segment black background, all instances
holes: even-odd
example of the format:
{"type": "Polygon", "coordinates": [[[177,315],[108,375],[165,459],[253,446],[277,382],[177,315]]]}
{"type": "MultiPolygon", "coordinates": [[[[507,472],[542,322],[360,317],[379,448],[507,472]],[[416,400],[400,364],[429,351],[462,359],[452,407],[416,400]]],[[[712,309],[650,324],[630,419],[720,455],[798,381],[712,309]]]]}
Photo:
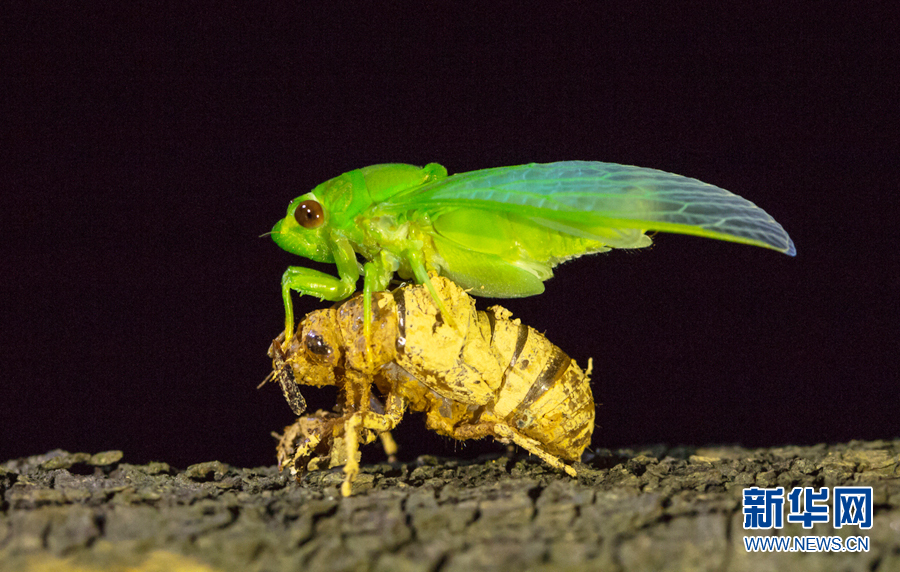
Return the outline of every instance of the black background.
{"type": "MultiPolygon", "coordinates": [[[[381,162],[443,163],[451,173],[530,162],[581,159],[640,165],[691,176],[736,192],[763,207],[783,225],[798,246],[795,258],[759,248],[689,237],[657,234],[653,248],[588,257],[561,266],[542,296],[503,303],[582,363],[594,357],[598,422],[593,447],[734,443],[761,446],[900,437],[898,421],[897,199],[897,16],[859,4],[804,3],[792,9],[695,3],[665,8],[546,1],[542,4],[482,3],[482,7],[392,6],[242,9],[139,2],[127,8],[8,10],[4,23],[3,262],[0,423],[0,460],[61,448],[76,451],[124,450],[128,461],[164,460],[178,466],[214,459],[247,467],[274,463],[273,432],[293,420],[276,386],[255,389],[271,368],[264,351],[284,323],[279,280],[286,266],[306,263],[261,237],[284,213],[290,199],[347,170],[381,162]]],[[[403,460],[424,453],[466,455],[503,448],[486,442],[460,444],[425,432],[421,420],[409,415],[397,433],[403,460]]],[[[334,394],[306,390],[312,408],[333,405],[334,394]]],[[[296,304],[298,315],[323,305],[305,298],[296,304]]]]}

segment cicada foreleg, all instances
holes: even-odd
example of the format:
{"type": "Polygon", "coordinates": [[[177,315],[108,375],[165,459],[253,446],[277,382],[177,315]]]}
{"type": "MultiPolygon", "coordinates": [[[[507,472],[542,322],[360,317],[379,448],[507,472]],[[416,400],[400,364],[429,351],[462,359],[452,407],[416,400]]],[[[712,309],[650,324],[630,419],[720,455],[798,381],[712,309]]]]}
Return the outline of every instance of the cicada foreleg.
{"type": "Polygon", "coordinates": [[[370,411],[358,412],[353,414],[344,426],[347,462],[344,467],[345,479],[341,489],[342,496],[350,496],[352,491],[352,483],[359,471],[359,444],[360,434],[366,431],[373,431],[379,435],[383,435],[394,429],[401,420],[407,405],[406,399],[392,393],[387,400],[385,412],[381,414],[370,411]]]}
{"type": "Polygon", "coordinates": [[[285,336],[283,347],[288,347],[293,336],[294,315],[291,297],[291,291],[295,291],[302,295],[314,296],[320,299],[335,302],[348,298],[355,290],[360,273],[355,252],[347,239],[337,235],[332,242],[332,251],[336,264],[339,277],[335,277],[320,271],[308,268],[292,266],[287,269],[282,278],[282,293],[285,309],[285,336]]]}
{"type": "Polygon", "coordinates": [[[286,357],[281,346],[282,336],[280,336],[270,344],[268,355],[273,358],[273,370],[263,381],[257,388],[258,389],[273,379],[277,380],[288,403],[295,414],[299,416],[305,412],[307,405],[305,400],[301,393],[293,375],[293,370],[286,362],[286,357]]]}

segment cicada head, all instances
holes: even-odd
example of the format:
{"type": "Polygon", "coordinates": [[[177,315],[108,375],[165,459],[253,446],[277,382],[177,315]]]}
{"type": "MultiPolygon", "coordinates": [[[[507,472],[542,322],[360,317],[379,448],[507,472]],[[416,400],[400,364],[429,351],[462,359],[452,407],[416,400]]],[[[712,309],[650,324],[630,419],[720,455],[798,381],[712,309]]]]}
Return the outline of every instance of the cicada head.
{"type": "Polygon", "coordinates": [[[343,357],[334,309],[324,309],[310,313],[298,325],[298,334],[291,341],[290,346],[284,352],[284,361],[292,370],[296,382],[303,385],[319,386],[334,385],[338,383],[335,373],[335,368],[341,366],[343,357]]]}
{"type": "Polygon", "coordinates": [[[294,199],[289,205],[286,216],[275,225],[271,233],[274,240],[280,247],[292,253],[323,263],[334,263],[330,237],[331,231],[339,231],[347,236],[353,236],[358,232],[356,218],[370,212],[373,205],[406,190],[447,177],[446,169],[434,162],[422,168],[403,164],[380,164],[350,171],[318,185],[310,192],[294,199]]]}
{"type": "Polygon", "coordinates": [[[328,242],[328,222],[330,215],[327,208],[316,197],[315,191],[293,199],[288,207],[287,215],[276,223],[271,232],[272,239],[282,248],[292,253],[323,263],[333,263],[334,259],[328,242]]]}

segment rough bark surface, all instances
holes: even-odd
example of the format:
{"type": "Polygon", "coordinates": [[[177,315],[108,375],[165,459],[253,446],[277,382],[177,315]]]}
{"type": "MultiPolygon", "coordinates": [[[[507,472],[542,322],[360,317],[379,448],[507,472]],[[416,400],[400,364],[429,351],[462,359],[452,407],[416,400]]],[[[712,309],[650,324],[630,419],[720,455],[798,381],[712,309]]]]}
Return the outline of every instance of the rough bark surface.
{"type": "Polygon", "coordinates": [[[752,450],[735,447],[687,448],[653,447],[642,450],[597,451],[577,466],[580,478],[572,479],[528,458],[502,456],[469,461],[420,457],[416,462],[364,466],[352,498],[341,498],[338,491],[343,475],[338,471],[313,472],[299,485],[273,467],[242,469],[212,461],[177,470],[162,462],[138,466],[122,462],[121,452],[90,454],[58,452],[0,463],[0,570],[348,570],[357,571],[596,570],[900,570],[900,440],[752,450]],[[742,488],[750,487],[868,485],[874,488],[874,525],[868,530],[817,523],[811,531],[787,522],[778,535],[869,536],[869,552],[817,553],[747,553],[743,541],[742,488]]]}

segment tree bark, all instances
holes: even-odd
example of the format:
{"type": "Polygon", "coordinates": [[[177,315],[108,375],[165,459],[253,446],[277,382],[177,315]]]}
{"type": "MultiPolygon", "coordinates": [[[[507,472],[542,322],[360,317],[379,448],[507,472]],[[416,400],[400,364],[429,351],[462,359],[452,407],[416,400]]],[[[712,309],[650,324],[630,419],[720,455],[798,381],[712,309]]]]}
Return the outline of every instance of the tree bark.
{"type": "Polygon", "coordinates": [[[693,448],[657,446],[639,450],[602,450],[586,455],[576,480],[523,456],[493,456],[471,461],[422,457],[411,463],[364,465],[351,498],[341,498],[339,489],[343,476],[339,469],[311,473],[299,484],[273,467],[242,469],[212,461],[177,470],[164,463],[125,464],[119,451],[91,455],[58,451],[0,464],[0,570],[243,570],[451,571],[500,570],[900,570],[900,440],[750,450],[738,447],[693,448]],[[874,487],[874,523],[870,529],[821,523],[809,529],[785,522],[784,529],[753,531],[743,529],[742,491],[747,487],[832,487],[841,485],[874,487]],[[868,552],[747,552],[744,536],[866,536],[870,541],[868,552]]]}

